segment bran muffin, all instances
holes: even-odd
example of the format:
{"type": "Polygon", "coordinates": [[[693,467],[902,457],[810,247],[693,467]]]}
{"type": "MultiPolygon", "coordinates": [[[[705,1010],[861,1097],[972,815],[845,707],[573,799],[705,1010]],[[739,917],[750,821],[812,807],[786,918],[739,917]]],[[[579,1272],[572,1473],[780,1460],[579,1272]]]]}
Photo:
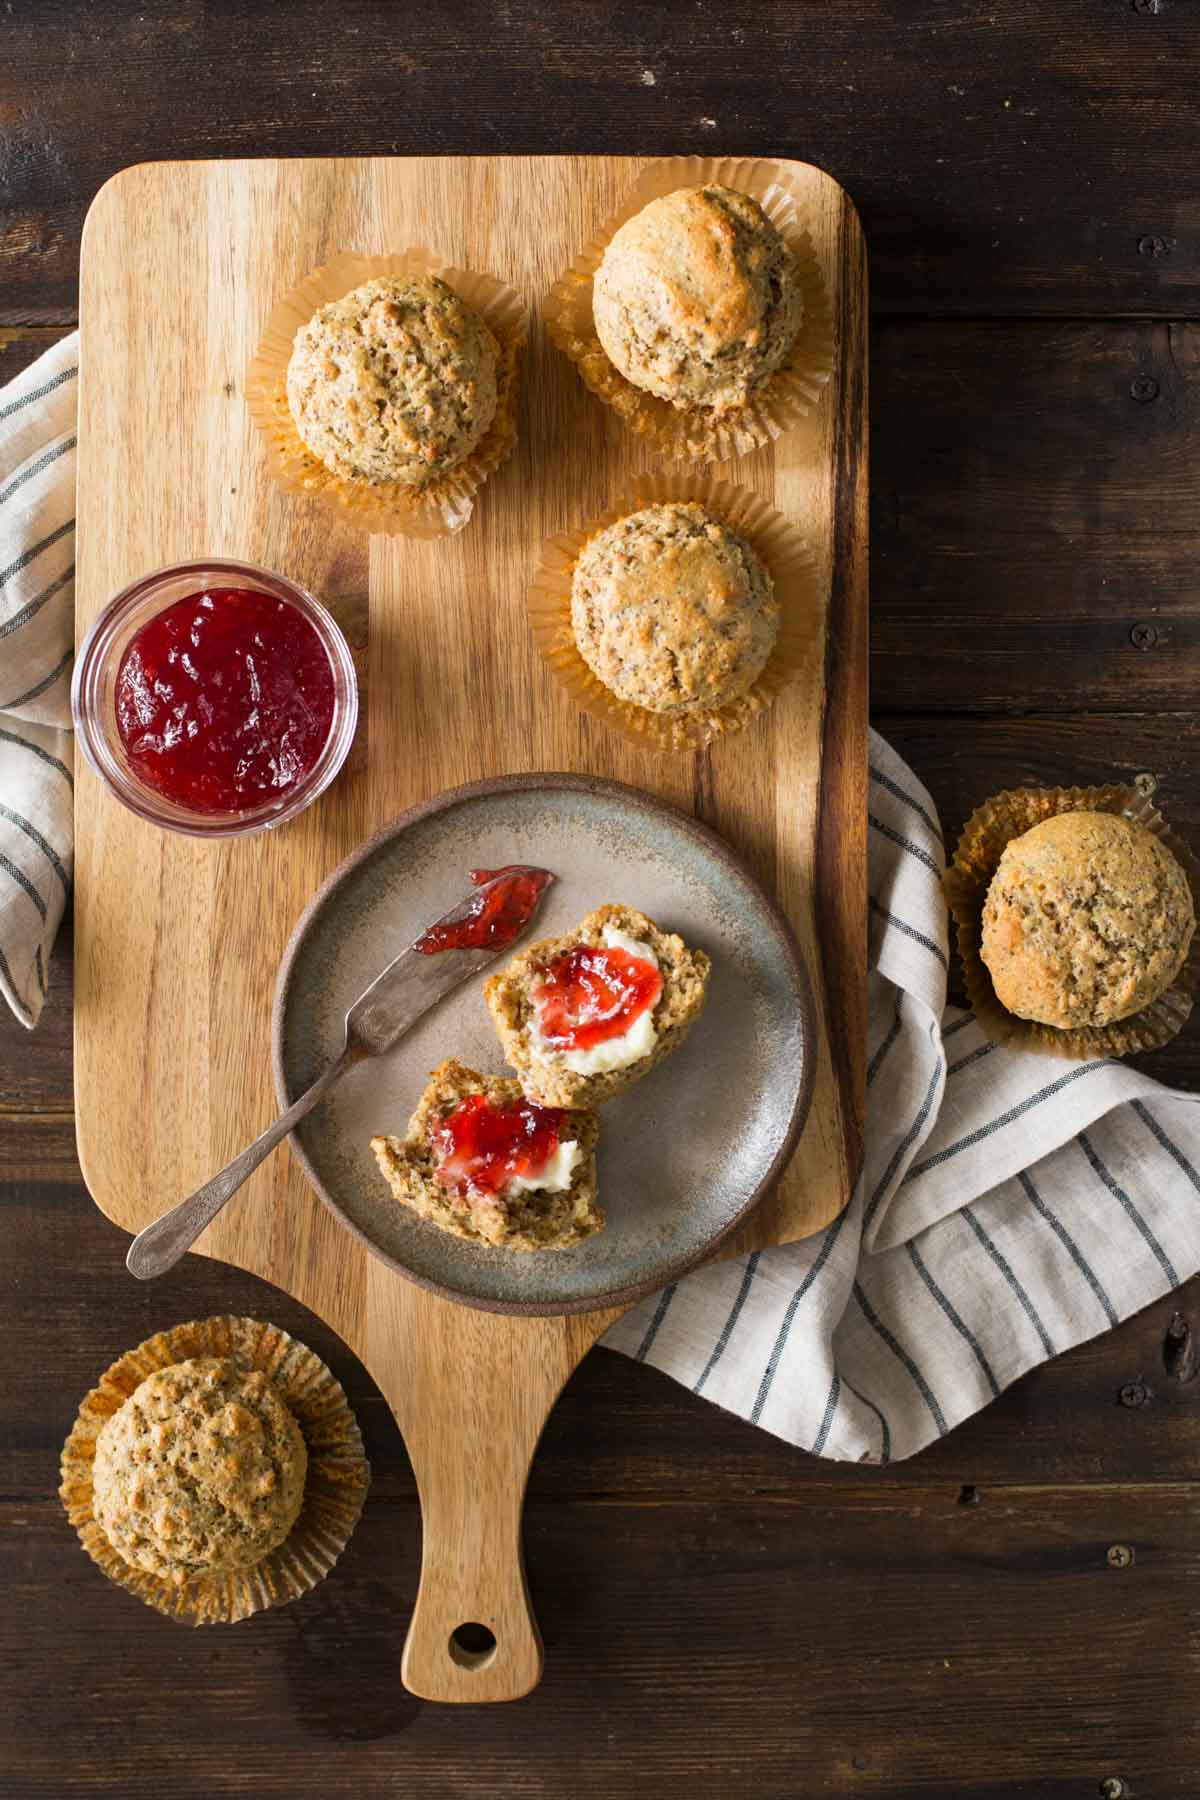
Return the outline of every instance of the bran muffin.
{"type": "Polygon", "coordinates": [[[151,1373],[102,1427],[96,1442],[93,1482],[95,1516],[112,1546],[126,1562],[179,1586],[202,1574],[249,1569],[287,1538],[302,1508],[308,1459],[304,1438],[291,1412],[262,1371],[242,1369],[232,1358],[197,1357],[151,1373]]]}
{"type": "Polygon", "coordinates": [[[660,502],[628,515],[597,532],[583,547],[572,574],[571,617],[576,647],[595,675],[617,698],[657,714],[693,716],[711,713],[746,693],[763,671],[778,637],[780,612],[771,575],[746,539],[696,502],[660,502]]]}
{"type": "Polygon", "coordinates": [[[670,1055],[685,1039],[703,1008],[712,963],[705,951],[688,949],[679,936],[665,932],[643,913],[623,905],[604,905],[586,916],[573,933],[532,944],[486,983],[484,995],[506,1059],[516,1072],[525,1095],[543,1105],[573,1108],[598,1106],[632,1085],[670,1055]],[[652,961],[662,981],[658,996],[634,1021],[628,1033],[596,1054],[567,1052],[547,1042],[540,1023],[541,1000],[548,972],[571,952],[590,948],[635,950],[652,961]]]}
{"type": "Polygon", "coordinates": [[[607,356],[627,381],[685,411],[702,409],[719,416],[745,407],[758,387],[783,363],[799,332],[803,309],[800,277],[793,254],[759,204],[749,196],[712,182],[701,187],[683,188],[650,202],[612,236],[594,280],[593,311],[596,333],[607,356]]]}
{"type": "Polygon", "coordinates": [[[1000,1004],[1016,1016],[1060,1029],[1106,1025],[1131,1016],[1160,997],[1174,983],[1187,957],[1195,923],[1193,898],[1184,871],[1161,839],[1142,825],[1112,812],[1072,811],[1049,817],[1007,844],[989,888],[983,911],[981,954],[1000,1004]]]}
{"type": "Polygon", "coordinates": [[[378,1135],[370,1141],[381,1171],[397,1201],[449,1234],[508,1250],[531,1251],[569,1248],[602,1229],[605,1217],[598,1204],[595,1153],[600,1124],[592,1111],[577,1111],[568,1116],[537,1118],[517,1080],[481,1075],[450,1058],[434,1070],[403,1138],[378,1135]],[[452,1147],[445,1142],[445,1126],[479,1095],[497,1109],[521,1109],[523,1131],[542,1125],[554,1141],[554,1157],[544,1170],[554,1185],[538,1186],[536,1171],[498,1192],[476,1186],[468,1179],[444,1179],[454,1162],[452,1147]]]}
{"type": "Polygon", "coordinates": [[[496,414],[499,346],[487,324],[443,281],[434,275],[374,278],[316,312],[297,332],[287,372],[287,397],[294,423],[305,446],[328,468],[350,481],[372,485],[399,483],[416,488],[456,468],[481,441],[496,414]]]}

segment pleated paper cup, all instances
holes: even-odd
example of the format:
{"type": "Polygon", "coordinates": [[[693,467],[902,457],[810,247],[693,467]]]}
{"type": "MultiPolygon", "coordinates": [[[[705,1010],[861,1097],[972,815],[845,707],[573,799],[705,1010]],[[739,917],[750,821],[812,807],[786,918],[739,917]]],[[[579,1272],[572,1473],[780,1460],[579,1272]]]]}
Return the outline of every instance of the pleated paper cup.
{"type": "Polygon", "coordinates": [[[1082,1026],[1063,1029],[1017,1017],[1000,1004],[981,953],[984,902],[1006,845],[1048,817],[1076,811],[1109,812],[1141,824],[1158,836],[1183,868],[1195,902],[1200,894],[1200,866],[1190,850],[1169,827],[1153,800],[1154,778],[1142,776],[1136,785],[1113,784],[1099,787],[1033,788],[1005,791],[983,802],[965,826],[944,879],[948,905],[955,924],[968,1001],[991,1042],[1079,1061],[1124,1056],[1161,1047],[1177,1035],[1189,1017],[1200,985],[1200,932],[1195,934],[1184,966],[1166,993],[1134,1014],[1104,1026],[1082,1026]]]}
{"type": "Polygon", "coordinates": [[[427,249],[415,248],[398,254],[370,258],[346,253],[312,272],[275,306],[245,380],[250,413],[265,440],[271,476],[284,492],[314,499],[360,530],[429,539],[455,534],[469,522],[479,486],[509,457],[515,444],[518,367],[528,328],[528,307],[520,293],[489,275],[455,268],[427,249]],[[305,446],[297,430],[287,398],[286,377],[296,334],[318,309],[377,277],[438,276],[486,322],[500,346],[495,416],[478,446],[456,467],[418,487],[399,482],[376,484],[353,482],[330,469],[305,446]]]}
{"type": "Polygon", "coordinates": [[[754,492],[711,477],[646,474],[616,505],[577,528],[548,538],[542,546],[528,597],[528,610],[535,641],[544,660],[577,705],[641,747],[676,752],[692,751],[740,730],[765,710],[818,654],[822,615],[822,579],[815,559],[795,524],[754,492]],[[619,698],[594,673],[577,647],[571,616],[572,582],[576,563],[586,543],[599,531],[631,513],[662,502],[697,502],[747,541],[771,574],[780,609],[779,634],[765,667],[748,691],[723,707],[685,716],[656,713],[619,698]]]}
{"type": "Polygon", "coordinates": [[[788,431],[815,407],[835,365],[831,302],[811,234],[805,223],[805,199],[786,164],[775,160],[679,156],[648,164],[623,204],[557,280],[542,306],[549,336],[577,368],[585,384],[664,459],[699,464],[722,462],[737,454],[753,451],[788,431]],[[727,414],[708,409],[682,410],[634,385],[612,364],[596,332],[593,314],[593,281],[609,243],[618,229],[649,203],[679,189],[715,183],[751,196],[763,208],[797,260],[804,309],[799,332],[783,364],[761,384],[745,407],[727,414]]]}
{"type": "Polygon", "coordinates": [[[192,1625],[236,1622],[266,1608],[284,1604],[308,1592],[331,1569],[348,1542],[359,1517],[370,1479],[359,1428],[340,1384],[314,1352],[277,1327],[246,1318],[222,1316],[176,1326],[150,1338],[112,1364],[85,1398],[62,1452],[60,1497],[87,1553],[109,1578],[164,1615],[192,1625]],[[286,1540],[250,1569],[201,1574],[179,1585],[130,1563],[115,1549],[94,1513],[92,1479],[97,1437],[104,1426],[148,1375],[196,1357],[225,1357],[246,1371],[261,1370],[297,1420],[309,1454],[302,1509],[286,1540]]]}

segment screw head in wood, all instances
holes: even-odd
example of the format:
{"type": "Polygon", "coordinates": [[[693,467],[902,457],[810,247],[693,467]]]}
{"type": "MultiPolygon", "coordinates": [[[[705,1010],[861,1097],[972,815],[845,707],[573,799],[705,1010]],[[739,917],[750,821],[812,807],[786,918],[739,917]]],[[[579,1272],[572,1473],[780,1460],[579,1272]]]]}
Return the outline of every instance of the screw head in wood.
{"type": "Polygon", "coordinates": [[[1122,1386],[1119,1395],[1121,1405],[1128,1408],[1139,1408],[1148,1404],[1152,1397],[1151,1388],[1140,1378],[1122,1386]]]}
{"type": "Polygon", "coordinates": [[[1154,378],[1147,375],[1139,375],[1133,379],[1130,385],[1130,393],[1133,399],[1142,403],[1150,403],[1158,397],[1160,391],[1159,382],[1154,378]]]}
{"type": "Polygon", "coordinates": [[[1156,259],[1166,254],[1169,247],[1167,240],[1158,235],[1145,234],[1138,239],[1137,248],[1139,254],[1156,259]]]}
{"type": "Polygon", "coordinates": [[[1138,649],[1145,650],[1153,647],[1158,642],[1158,631],[1156,626],[1149,622],[1139,622],[1132,626],[1129,634],[1131,643],[1138,649]]]}
{"type": "Polygon", "coordinates": [[[1108,1548],[1106,1560],[1109,1566],[1116,1569],[1123,1569],[1132,1565],[1134,1561],[1134,1552],[1130,1546],[1123,1544],[1114,1544],[1108,1548]]]}

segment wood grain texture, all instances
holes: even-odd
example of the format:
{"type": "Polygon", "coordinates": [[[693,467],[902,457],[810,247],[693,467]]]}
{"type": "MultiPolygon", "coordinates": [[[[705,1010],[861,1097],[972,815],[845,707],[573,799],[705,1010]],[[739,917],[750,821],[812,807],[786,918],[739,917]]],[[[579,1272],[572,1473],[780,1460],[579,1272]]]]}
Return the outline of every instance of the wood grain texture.
{"type": "MultiPolygon", "coordinates": [[[[737,1238],[742,1249],[806,1235],[845,1203],[856,1164],[862,1112],[865,819],[865,273],[857,222],[840,188],[816,170],[798,171],[840,326],[841,372],[806,426],[732,471],[802,521],[831,590],[825,653],[758,727],[699,757],[655,758],[585,720],[556,689],[533,651],[521,601],[533,552],[545,535],[600,510],[638,468],[638,448],[537,332],[527,362],[522,440],[514,461],[487,485],[471,527],[452,541],[366,540],[272,489],[241,398],[242,375],[277,292],[344,247],[373,252],[422,242],[539,295],[635,178],[636,159],[428,160],[162,165],[129,170],[101,193],[89,219],[83,259],[78,619],[82,631],[110,594],[147,568],[209,549],[275,566],[323,596],[347,628],[364,680],[364,720],[351,762],[330,794],[286,831],[210,847],[155,832],[114,804],[85,772],[78,784],[76,1086],[81,1161],[94,1197],[114,1221],[135,1230],[218,1167],[270,1119],[269,1012],[280,949],[307,897],[353,845],[409,804],[460,782],[515,770],[569,768],[621,778],[699,812],[726,835],[789,910],[813,974],[824,1028],[811,1120],[791,1169],[737,1238]],[[208,302],[182,314],[155,301],[181,287],[208,302]],[[114,484],[112,445],[128,445],[114,484]],[[145,420],[155,420],[153,455],[145,453],[145,420]]],[[[394,1409],[413,1455],[431,1526],[405,1677],[423,1693],[458,1700],[514,1697],[536,1681],[541,1657],[519,1566],[519,1504],[537,1435],[566,1376],[613,1314],[567,1322],[472,1316],[399,1280],[351,1244],[281,1155],[265,1167],[202,1240],[206,1252],[272,1279],[317,1311],[364,1357],[394,1409]],[[477,1613],[501,1641],[491,1663],[467,1669],[449,1656],[449,1630],[477,1613]],[[457,1371],[478,1370],[467,1405],[457,1371]]]]}
{"type": "Polygon", "coordinates": [[[355,0],[336,10],[318,0],[292,0],[285,16],[262,0],[142,0],[97,11],[90,0],[6,0],[0,76],[0,323],[72,317],[80,233],[88,200],[115,170],[145,157],[576,151],[671,153],[706,149],[800,156],[830,170],[858,201],[872,246],[874,295],[880,312],[948,316],[1099,313],[1200,314],[1200,202],[1194,180],[1194,74],[1200,46],[1200,12],[1192,0],[997,0],[985,7],[935,0],[916,6],[878,0],[801,8],[776,0],[574,0],[452,0],[399,10],[381,0],[355,0]]]}

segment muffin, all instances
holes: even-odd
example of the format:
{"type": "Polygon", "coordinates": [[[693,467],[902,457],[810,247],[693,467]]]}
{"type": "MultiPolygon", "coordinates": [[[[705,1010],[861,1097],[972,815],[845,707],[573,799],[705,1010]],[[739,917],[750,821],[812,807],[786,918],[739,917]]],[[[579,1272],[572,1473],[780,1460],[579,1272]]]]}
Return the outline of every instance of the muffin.
{"type": "Polygon", "coordinates": [[[376,1136],[370,1144],[395,1199],[445,1232],[487,1245],[517,1251],[569,1248],[603,1228],[604,1218],[598,1204],[595,1150],[600,1127],[594,1113],[549,1107],[529,1102],[517,1080],[480,1075],[451,1058],[434,1070],[403,1138],[376,1136]]]}
{"type": "Polygon", "coordinates": [[[711,965],[705,952],[689,950],[679,936],[666,933],[644,914],[624,905],[606,905],[588,914],[571,935],[539,941],[518,955],[486,984],[485,997],[507,1061],[515,1069],[525,1095],[543,1106],[570,1108],[594,1107],[615,1096],[653,1069],[683,1042],[703,1007],[711,965]]]}
{"type": "Polygon", "coordinates": [[[397,483],[416,488],[441,477],[461,464],[482,440],[496,414],[499,347],[489,327],[443,280],[431,274],[374,278],[318,310],[296,333],[286,377],[287,399],[297,432],[308,450],[328,468],[349,481],[374,486],[397,483]]]}
{"type": "Polygon", "coordinates": [[[761,674],[777,641],[780,611],[770,573],[745,538],[696,502],[663,502],[632,513],[596,532],[582,548],[571,579],[571,621],[576,647],[592,672],[619,699],[656,714],[696,717],[712,712],[743,696],[761,674]]]}
{"type": "Polygon", "coordinates": [[[103,1426],[96,1440],[93,1511],[113,1548],[129,1563],[180,1586],[200,1574],[248,1569],[261,1561],[288,1536],[302,1508],[308,1457],[300,1426],[262,1371],[242,1369],[229,1358],[199,1357],[151,1373],[103,1426]]]}
{"type": "Polygon", "coordinates": [[[1155,833],[1118,813],[1073,811],[1050,816],[1007,844],[989,887],[983,909],[981,955],[999,1002],[1013,1015],[1062,1030],[1080,1026],[1104,1026],[1129,1017],[1158,999],[1174,983],[1186,960],[1194,929],[1194,905],[1187,879],[1176,858],[1155,833]]]}
{"type": "Polygon", "coordinates": [[[746,194],[711,183],[678,190],[652,201],[617,230],[609,242],[594,280],[593,315],[597,336],[610,361],[630,383],[683,411],[704,410],[718,416],[746,407],[757,388],[783,364],[799,332],[803,309],[801,283],[795,257],[759,204],[746,194]]]}

